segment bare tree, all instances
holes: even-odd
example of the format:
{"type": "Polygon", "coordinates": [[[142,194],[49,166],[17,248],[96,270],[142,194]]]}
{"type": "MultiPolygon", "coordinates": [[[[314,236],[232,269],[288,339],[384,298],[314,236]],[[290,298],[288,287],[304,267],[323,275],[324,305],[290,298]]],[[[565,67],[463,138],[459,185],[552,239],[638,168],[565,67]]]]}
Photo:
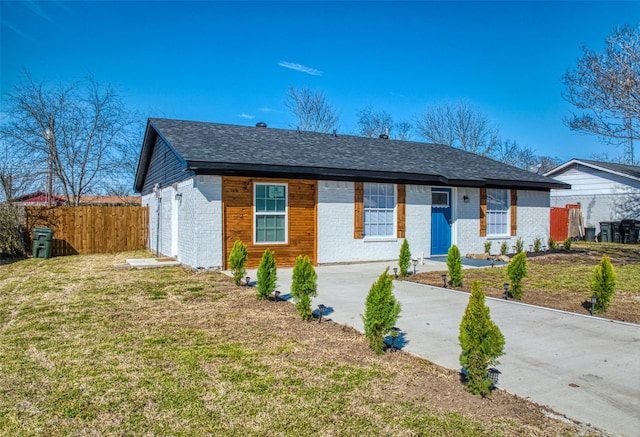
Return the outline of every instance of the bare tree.
{"type": "Polygon", "coordinates": [[[412,139],[413,135],[414,127],[410,122],[406,121],[403,121],[395,123],[394,128],[394,138],[399,140],[408,141],[412,139]]]}
{"type": "Polygon", "coordinates": [[[562,79],[566,89],[562,94],[565,99],[579,110],[565,120],[565,124],[571,129],[581,133],[597,135],[603,142],[624,147],[624,158],[626,162],[633,165],[636,161],[634,154],[634,142],[640,138],[640,60],[640,35],[638,27],[624,26],[613,31],[606,41],[606,47],[602,53],[582,47],[583,55],[577,61],[575,70],[568,70],[562,79]]]}
{"type": "Polygon", "coordinates": [[[289,87],[285,101],[285,105],[297,120],[297,125],[293,127],[306,131],[321,132],[326,133],[337,128],[339,117],[332,105],[328,102],[325,93],[321,91],[313,91],[307,88],[299,88],[289,87]]]}
{"type": "Polygon", "coordinates": [[[390,135],[394,127],[394,122],[391,114],[383,110],[375,110],[369,107],[358,111],[357,116],[358,131],[361,136],[372,138],[376,138],[383,134],[392,136],[390,135]]]}
{"type": "Polygon", "coordinates": [[[46,169],[29,159],[29,155],[19,148],[12,146],[10,142],[3,138],[0,141],[0,201],[4,200],[9,201],[13,198],[26,193],[34,188],[39,175],[46,169]]]}
{"type": "Polygon", "coordinates": [[[417,130],[429,141],[454,147],[470,152],[485,156],[490,156],[498,145],[500,138],[498,129],[492,125],[484,114],[467,102],[460,102],[453,104],[441,104],[428,107],[417,121],[417,130]]]}
{"type": "Polygon", "coordinates": [[[124,179],[133,180],[133,164],[129,162],[136,154],[131,151],[138,148],[137,135],[131,133],[132,118],[115,89],[110,86],[101,84],[91,77],[68,85],[62,84],[51,86],[34,81],[29,73],[25,72],[24,81],[8,94],[8,117],[2,124],[0,131],[16,150],[28,152],[33,161],[47,162],[49,177],[49,192],[56,180],[69,204],[78,204],[82,194],[105,192],[111,186],[120,182],[124,179]]]}

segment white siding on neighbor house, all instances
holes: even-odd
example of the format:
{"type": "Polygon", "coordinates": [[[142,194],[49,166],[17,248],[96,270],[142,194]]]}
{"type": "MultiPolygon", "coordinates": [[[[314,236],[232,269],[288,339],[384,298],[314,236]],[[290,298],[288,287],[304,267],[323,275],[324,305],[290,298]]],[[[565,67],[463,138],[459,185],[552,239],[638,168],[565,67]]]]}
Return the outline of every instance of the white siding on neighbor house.
{"type": "Polygon", "coordinates": [[[553,177],[557,180],[571,184],[571,190],[551,190],[551,206],[558,207],[563,207],[568,204],[581,204],[581,211],[585,225],[594,225],[598,226],[599,222],[629,219],[640,219],[640,181],[635,180],[588,167],[580,165],[571,167],[553,177]]]}
{"type": "MultiPolygon", "coordinates": [[[[179,261],[192,267],[213,268],[220,268],[222,264],[222,204],[221,200],[222,180],[220,176],[196,176],[163,189],[160,212],[160,225],[159,254],[167,256],[176,256],[179,261]],[[173,206],[177,206],[178,227],[177,231],[178,239],[177,245],[178,253],[172,253],[172,217],[176,217],[172,210],[173,206]]],[[[157,200],[154,194],[143,196],[143,204],[149,205],[149,250],[156,252],[157,207],[157,200]]]]}

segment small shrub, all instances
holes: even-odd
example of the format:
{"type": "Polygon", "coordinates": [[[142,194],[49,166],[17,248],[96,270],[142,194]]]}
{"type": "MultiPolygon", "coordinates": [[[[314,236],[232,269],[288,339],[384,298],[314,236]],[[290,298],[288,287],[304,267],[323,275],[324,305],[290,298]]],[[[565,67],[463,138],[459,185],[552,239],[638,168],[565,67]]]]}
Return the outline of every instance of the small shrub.
{"type": "Polygon", "coordinates": [[[568,252],[569,251],[571,250],[572,241],[571,238],[568,238],[564,240],[563,245],[564,250],[568,252]]]}
{"type": "Polygon", "coordinates": [[[534,241],[533,249],[535,253],[540,252],[541,247],[542,243],[542,241],[540,238],[536,238],[534,241]]]}
{"type": "Polygon", "coordinates": [[[470,298],[460,325],[459,340],[462,351],[459,360],[461,365],[466,371],[466,387],[469,392],[478,395],[486,396],[490,394],[492,382],[488,377],[489,367],[498,363],[497,358],[503,355],[505,340],[499,328],[490,318],[490,310],[485,304],[485,296],[481,290],[479,281],[473,281],[470,298]]]}
{"type": "Polygon", "coordinates": [[[0,204],[0,256],[13,257],[24,255],[20,232],[21,214],[21,208],[7,203],[4,204],[0,204]]]}
{"type": "Polygon", "coordinates": [[[524,242],[522,238],[518,237],[516,243],[516,253],[520,253],[523,251],[524,247],[524,242]]]}
{"type": "Polygon", "coordinates": [[[522,279],[527,276],[527,263],[526,252],[522,252],[515,255],[511,260],[507,267],[507,275],[511,281],[510,294],[517,299],[521,299],[523,292],[522,279]]]}
{"type": "Polygon", "coordinates": [[[275,290],[277,278],[277,268],[275,258],[275,253],[267,248],[264,252],[259,265],[257,273],[257,280],[256,297],[259,299],[267,299],[273,292],[275,290]]]}
{"type": "Polygon", "coordinates": [[[508,251],[508,243],[505,241],[503,241],[501,245],[500,250],[501,255],[507,255],[508,251]]]}
{"type": "Polygon", "coordinates": [[[487,240],[484,244],[484,253],[488,255],[492,254],[491,253],[492,242],[487,240]]]}
{"type": "Polygon", "coordinates": [[[601,262],[595,267],[592,278],[591,287],[593,294],[597,299],[593,310],[598,313],[606,312],[609,306],[615,290],[616,282],[616,275],[609,257],[605,253],[602,257],[601,262]]]}
{"type": "Polygon", "coordinates": [[[312,319],[311,299],[317,296],[317,275],[308,256],[300,256],[296,257],[296,263],[292,275],[291,294],[295,302],[295,306],[302,319],[307,321],[312,319]]]}
{"type": "Polygon", "coordinates": [[[393,286],[393,281],[392,277],[388,275],[388,267],[372,286],[366,299],[365,309],[365,313],[362,317],[365,330],[365,336],[369,342],[371,349],[377,354],[382,354],[384,350],[384,338],[391,330],[396,323],[401,309],[400,303],[395,298],[392,292],[393,286]]]}
{"type": "Polygon", "coordinates": [[[462,269],[462,261],[459,249],[456,245],[452,245],[449,250],[447,256],[446,261],[448,268],[448,272],[450,279],[451,285],[454,287],[458,287],[462,285],[463,276],[462,269]]]}
{"type": "Polygon", "coordinates": [[[411,263],[411,254],[408,241],[404,238],[400,251],[398,264],[400,269],[400,276],[405,277],[408,275],[408,270],[411,263]]]}
{"type": "Polygon", "coordinates": [[[556,248],[556,243],[554,239],[550,236],[548,240],[548,247],[549,251],[554,251],[556,248]]]}
{"type": "Polygon", "coordinates": [[[232,272],[235,285],[240,285],[241,281],[246,275],[246,270],[245,268],[247,260],[247,247],[243,244],[241,240],[236,240],[230,254],[229,259],[229,264],[232,272]]]}

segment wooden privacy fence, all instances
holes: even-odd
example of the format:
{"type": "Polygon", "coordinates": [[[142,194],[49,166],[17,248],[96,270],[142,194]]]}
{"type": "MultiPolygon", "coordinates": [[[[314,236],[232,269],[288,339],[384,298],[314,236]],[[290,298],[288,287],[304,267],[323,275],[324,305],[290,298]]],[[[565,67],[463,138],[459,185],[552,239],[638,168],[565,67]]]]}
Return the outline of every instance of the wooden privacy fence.
{"type": "Polygon", "coordinates": [[[107,253],[143,249],[147,248],[148,230],[148,207],[136,206],[61,206],[55,207],[29,206],[24,209],[24,226],[26,249],[29,254],[32,250],[32,237],[34,228],[43,227],[54,229],[52,255],[57,256],[80,254],[107,253]]]}

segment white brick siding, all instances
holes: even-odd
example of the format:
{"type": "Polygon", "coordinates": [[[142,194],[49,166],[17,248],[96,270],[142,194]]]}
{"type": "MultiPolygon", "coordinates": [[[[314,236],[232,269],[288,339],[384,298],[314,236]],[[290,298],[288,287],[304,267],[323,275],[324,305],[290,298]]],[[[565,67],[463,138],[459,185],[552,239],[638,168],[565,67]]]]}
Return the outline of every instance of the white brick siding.
{"type": "MultiPolygon", "coordinates": [[[[159,254],[167,256],[176,256],[181,263],[194,267],[221,268],[223,259],[222,248],[222,204],[221,200],[222,180],[220,176],[196,176],[163,189],[160,212],[160,225],[159,254]],[[178,240],[177,244],[178,252],[172,253],[172,207],[178,207],[178,240]]],[[[149,250],[156,252],[157,207],[157,201],[154,193],[143,197],[143,205],[149,205],[149,250]]]]}
{"type": "Polygon", "coordinates": [[[479,222],[480,201],[479,196],[480,190],[476,188],[459,188],[456,196],[457,210],[455,215],[454,236],[454,241],[463,255],[470,253],[484,253],[484,244],[487,240],[492,242],[492,253],[499,253],[502,242],[507,241],[509,253],[519,237],[523,239],[526,251],[533,244],[535,239],[540,238],[545,245],[549,235],[549,210],[550,200],[549,193],[544,191],[529,191],[519,190],[517,204],[517,235],[506,237],[480,237],[479,222]],[[466,194],[469,198],[469,203],[464,203],[463,198],[466,194]]]}

